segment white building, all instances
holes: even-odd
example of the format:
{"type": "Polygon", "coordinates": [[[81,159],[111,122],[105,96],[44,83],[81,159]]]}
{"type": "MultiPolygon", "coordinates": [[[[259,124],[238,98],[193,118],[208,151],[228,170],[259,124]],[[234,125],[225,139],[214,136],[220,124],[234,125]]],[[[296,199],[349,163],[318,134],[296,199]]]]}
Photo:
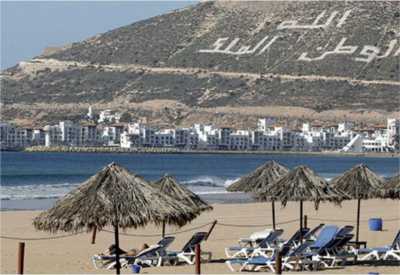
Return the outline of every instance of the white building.
{"type": "Polygon", "coordinates": [[[62,144],[62,133],[60,128],[59,125],[47,125],[44,127],[45,137],[45,146],[48,147],[53,146],[57,146],[62,144]]]}
{"type": "Polygon", "coordinates": [[[142,145],[146,147],[152,147],[153,144],[155,144],[155,136],[156,130],[152,128],[148,127],[142,127],[144,128],[140,129],[140,133],[142,145]]]}
{"type": "Polygon", "coordinates": [[[187,128],[179,128],[175,130],[175,146],[179,148],[186,149],[196,149],[198,145],[199,140],[197,135],[195,131],[193,129],[187,128]]]}
{"type": "Polygon", "coordinates": [[[390,150],[387,143],[387,138],[384,136],[380,136],[373,139],[363,139],[362,144],[362,148],[364,152],[389,152],[390,150]]]}
{"type": "Polygon", "coordinates": [[[61,121],[60,123],[59,121],[59,126],[61,133],[61,140],[64,146],[76,146],[79,144],[79,140],[80,126],[76,124],[71,121],[61,121]]]}
{"type": "Polygon", "coordinates": [[[232,150],[250,150],[251,148],[251,136],[249,131],[243,130],[238,130],[236,131],[231,133],[229,137],[230,138],[229,143],[229,149],[232,150]]]}
{"type": "Polygon", "coordinates": [[[15,148],[23,148],[31,145],[32,143],[32,129],[26,128],[20,128],[13,125],[11,125],[7,123],[0,123],[0,144],[1,148],[6,148],[10,149],[15,148]]]}
{"type": "Polygon", "coordinates": [[[350,122],[343,122],[338,124],[337,130],[339,133],[343,133],[348,132],[352,130],[354,126],[354,123],[350,122]]]}
{"type": "Polygon", "coordinates": [[[121,114],[117,112],[113,112],[113,111],[108,109],[100,112],[99,116],[98,123],[118,123],[120,122],[121,114]]]}
{"type": "Polygon", "coordinates": [[[267,117],[268,118],[264,118],[258,119],[257,124],[257,130],[260,131],[265,132],[269,131],[273,129],[275,124],[276,124],[276,120],[275,118],[267,117]]]}
{"type": "Polygon", "coordinates": [[[166,129],[162,130],[155,132],[154,138],[154,142],[151,147],[173,147],[175,144],[175,130],[173,129],[166,129]]]}
{"type": "Polygon", "coordinates": [[[103,144],[103,145],[110,146],[115,146],[120,144],[121,137],[121,133],[122,133],[124,128],[123,125],[115,125],[111,126],[107,126],[103,127],[102,132],[101,130],[100,138],[103,144]]]}
{"type": "Polygon", "coordinates": [[[86,114],[86,118],[89,120],[94,120],[94,113],[92,109],[92,106],[89,106],[88,109],[88,113],[86,114]]]}
{"type": "Polygon", "coordinates": [[[120,146],[123,148],[136,148],[140,147],[141,143],[141,139],[140,134],[131,134],[126,131],[125,131],[121,134],[120,141],[120,146]]]}
{"type": "Polygon", "coordinates": [[[252,131],[251,134],[251,141],[254,150],[258,150],[273,151],[280,150],[281,146],[281,141],[280,136],[275,133],[266,133],[262,131],[252,131]]]}
{"type": "Polygon", "coordinates": [[[198,147],[201,149],[217,149],[219,141],[218,134],[218,129],[215,129],[212,125],[194,124],[193,128],[198,137],[198,147]]]}
{"type": "Polygon", "coordinates": [[[387,140],[388,146],[392,147],[394,150],[399,151],[400,151],[400,119],[395,119],[391,118],[387,120],[387,140]]]}
{"type": "Polygon", "coordinates": [[[32,145],[37,146],[45,145],[45,131],[41,129],[34,129],[32,133],[32,145]]]}
{"type": "Polygon", "coordinates": [[[79,146],[95,146],[99,144],[99,140],[100,138],[99,133],[95,124],[85,124],[87,125],[82,125],[80,128],[78,142],[79,146]]]}
{"type": "Polygon", "coordinates": [[[230,145],[230,135],[233,131],[233,129],[229,127],[222,127],[224,128],[217,129],[218,141],[218,145],[219,149],[226,150],[228,150],[230,145]]]}
{"type": "Polygon", "coordinates": [[[7,148],[9,144],[8,139],[8,133],[11,126],[7,123],[0,122],[0,148],[7,148]]]}

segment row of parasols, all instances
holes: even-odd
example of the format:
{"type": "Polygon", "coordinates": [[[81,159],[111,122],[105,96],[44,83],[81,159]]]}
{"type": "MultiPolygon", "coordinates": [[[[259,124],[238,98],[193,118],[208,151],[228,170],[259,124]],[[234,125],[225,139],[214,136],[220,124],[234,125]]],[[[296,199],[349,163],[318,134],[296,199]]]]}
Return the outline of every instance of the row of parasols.
{"type": "MultiPolygon", "coordinates": [[[[163,234],[165,229],[165,224],[182,226],[196,218],[202,212],[213,208],[195,194],[181,185],[172,176],[165,176],[157,182],[151,183],[115,163],[111,163],[79,186],[57,201],[53,207],[43,212],[35,218],[33,223],[36,229],[54,233],[60,231],[71,232],[90,231],[95,228],[100,230],[107,226],[113,226],[115,235],[115,243],[119,248],[119,229],[144,227],[149,223],[163,226],[163,234]]],[[[253,193],[256,199],[263,201],[271,201],[273,225],[275,229],[275,201],[280,201],[284,207],[288,201],[300,201],[300,227],[303,227],[303,201],[313,201],[317,209],[320,202],[327,201],[339,204],[342,200],[351,199],[358,199],[357,226],[359,224],[361,199],[380,198],[389,197],[393,199],[400,199],[400,176],[386,182],[363,164],[355,167],[334,179],[329,183],[306,166],[298,166],[291,170],[274,161],[270,161],[258,168],[253,172],[243,177],[228,187],[228,191],[241,191],[253,193]]],[[[359,225],[357,231],[356,237],[358,242],[359,225]]],[[[121,271],[117,263],[117,274],[121,271]]],[[[115,255],[118,261],[119,255],[115,255]]]]}
{"type": "Polygon", "coordinates": [[[252,193],[255,199],[262,201],[268,201],[272,202],[272,221],[274,230],[276,225],[275,216],[275,201],[280,201],[283,207],[290,201],[300,201],[300,229],[303,225],[303,201],[313,201],[316,209],[318,209],[319,203],[323,201],[332,202],[339,205],[341,201],[353,199],[357,201],[357,215],[356,242],[359,242],[359,234],[360,212],[361,200],[377,198],[385,199],[383,198],[400,199],[400,174],[393,177],[388,180],[384,180],[365,165],[359,164],[328,182],[308,167],[302,165],[296,167],[290,171],[288,168],[274,161],[269,161],[251,173],[241,178],[229,186],[227,190],[233,192],[239,191],[252,193]]]}

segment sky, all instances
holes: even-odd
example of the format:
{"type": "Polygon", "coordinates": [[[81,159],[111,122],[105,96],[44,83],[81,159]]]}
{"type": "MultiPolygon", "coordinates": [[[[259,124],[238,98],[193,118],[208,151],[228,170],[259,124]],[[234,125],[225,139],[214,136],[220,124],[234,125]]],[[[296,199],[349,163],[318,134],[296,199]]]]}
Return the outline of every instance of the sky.
{"type": "Polygon", "coordinates": [[[60,46],[81,40],[103,32],[176,9],[182,8],[196,3],[192,1],[89,1],[8,1],[0,0],[1,14],[1,51],[0,68],[4,69],[15,65],[20,61],[29,59],[42,53],[43,49],[49,46],[60,46]]]}

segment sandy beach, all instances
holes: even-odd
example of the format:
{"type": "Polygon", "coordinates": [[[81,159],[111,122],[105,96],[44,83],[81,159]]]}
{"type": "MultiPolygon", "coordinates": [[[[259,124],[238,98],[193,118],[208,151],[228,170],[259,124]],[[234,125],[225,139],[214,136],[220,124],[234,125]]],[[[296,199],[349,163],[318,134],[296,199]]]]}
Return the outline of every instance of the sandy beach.
{"type": "MultiPolygon", "coordinates": [[[[202,250],[213,252],[213,262],[202,265],[202,273],[231,273],[222,260],[225,259],[224,248],[236,244],[239,238],[248,236],[253,232],[268,228],[271,221],[271,209],[269,203],[245,203],[241,204],[215,204],[213,211],[205,213],[188,225],[182,228],[167,228],[167,232],[184,231],[207,224],[215,220],[219,221],[208,241],[202,245],[202,250]]],[[[90,260],[91,256],[105,250],[113,241],[113,234],[104,231],[97,234],[96,244],[91,245],[91,233],[84,233],[63,238],[47,240],[26,240],[25,265],[25,273],[115,273],[108,270],[96,270],[90,260]]],[[[369,247],[391,244],[396,233],[400,226],[400,202],[390,200],[370,200],[362,202],[360,239],[367,241],[369,247]],[[380,216],[384,220],[383,231],[377,232],[369,231],[367,219],[380,216]]],[[[32,218],[37,215],[39,211],[1,211],[1,236],[29,238],[42,238],[61,236],[67,233],[61,233],[54,235],[36,231],[32,225],[32,218]]],[[[331,204],[322,204],[317,212],[310,203],[305,203],[305,212],[308,216],[308,223],[310,227],[320,223],[341,225],[350,224],[355,224],[356,208],[356,201],[343,202],[342,207],[336,207],[331,204]]],[[[286,208],[277,207],[277,222],[287,222],[278,226],[284,230],[283,238],[288,238],[298,227],[298,203],[289,203],[286,208]]],[[[16,273],[16,256],[18,241],[1,238],[1,273],[16,273]]],[[[400,266],[377,266],[363,265],[332,269],[320,271],[324,273],[359,273],[378,272],[382,274],[399,273],[400,266]]],[[[152,244],[158,241],[160,237],[132,236],[121,235],[120,240],[122,249],[139,248],[144,243],[152,244]]],[[[142,269],[142,273],[194,273],[194,266],[184,265],[142,269]]],[[[171,250],[180,249],[186,241],[190,238],[194,231],[177,234],[175,242],[171,246],[171,250]]],[[[136,230],[132,229],[125,232],[130,234],[145,235],[159,234],[161,229],[151,225],[143,229],[136,230]]],[[[208,231],[210,224],[196,230],[203,231],[208,231]]],[[[123,269],[123,273],[131,273],[130,269],[123,269]]]]}

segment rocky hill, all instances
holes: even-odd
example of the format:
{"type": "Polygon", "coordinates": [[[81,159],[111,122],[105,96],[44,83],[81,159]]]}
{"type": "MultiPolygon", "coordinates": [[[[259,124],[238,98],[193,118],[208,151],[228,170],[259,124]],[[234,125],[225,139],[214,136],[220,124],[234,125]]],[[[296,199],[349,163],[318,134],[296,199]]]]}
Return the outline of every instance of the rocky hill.
{"type": "Polygon", "coordinates": [[[290,118],[340,120],[346,115],[347,119],[381,122],[386,116],[398,116],[400,107],[400,2],[349,2],[345,1],[287,2],[203,2],[193,6],[119,28],[61,48],[48,50],[43,55],[2,72],[1,80],[2,94],[1,98],[3,119],[26,123],[46,123],[62,118],[78,119],[87,107],[120,109],[137,117],[146,117],[150,121],[184,125],[197,121],[210,121],[218,124],[235,123],[239,126],[247,125],[254,116],[271,115],[290,118]]]}

